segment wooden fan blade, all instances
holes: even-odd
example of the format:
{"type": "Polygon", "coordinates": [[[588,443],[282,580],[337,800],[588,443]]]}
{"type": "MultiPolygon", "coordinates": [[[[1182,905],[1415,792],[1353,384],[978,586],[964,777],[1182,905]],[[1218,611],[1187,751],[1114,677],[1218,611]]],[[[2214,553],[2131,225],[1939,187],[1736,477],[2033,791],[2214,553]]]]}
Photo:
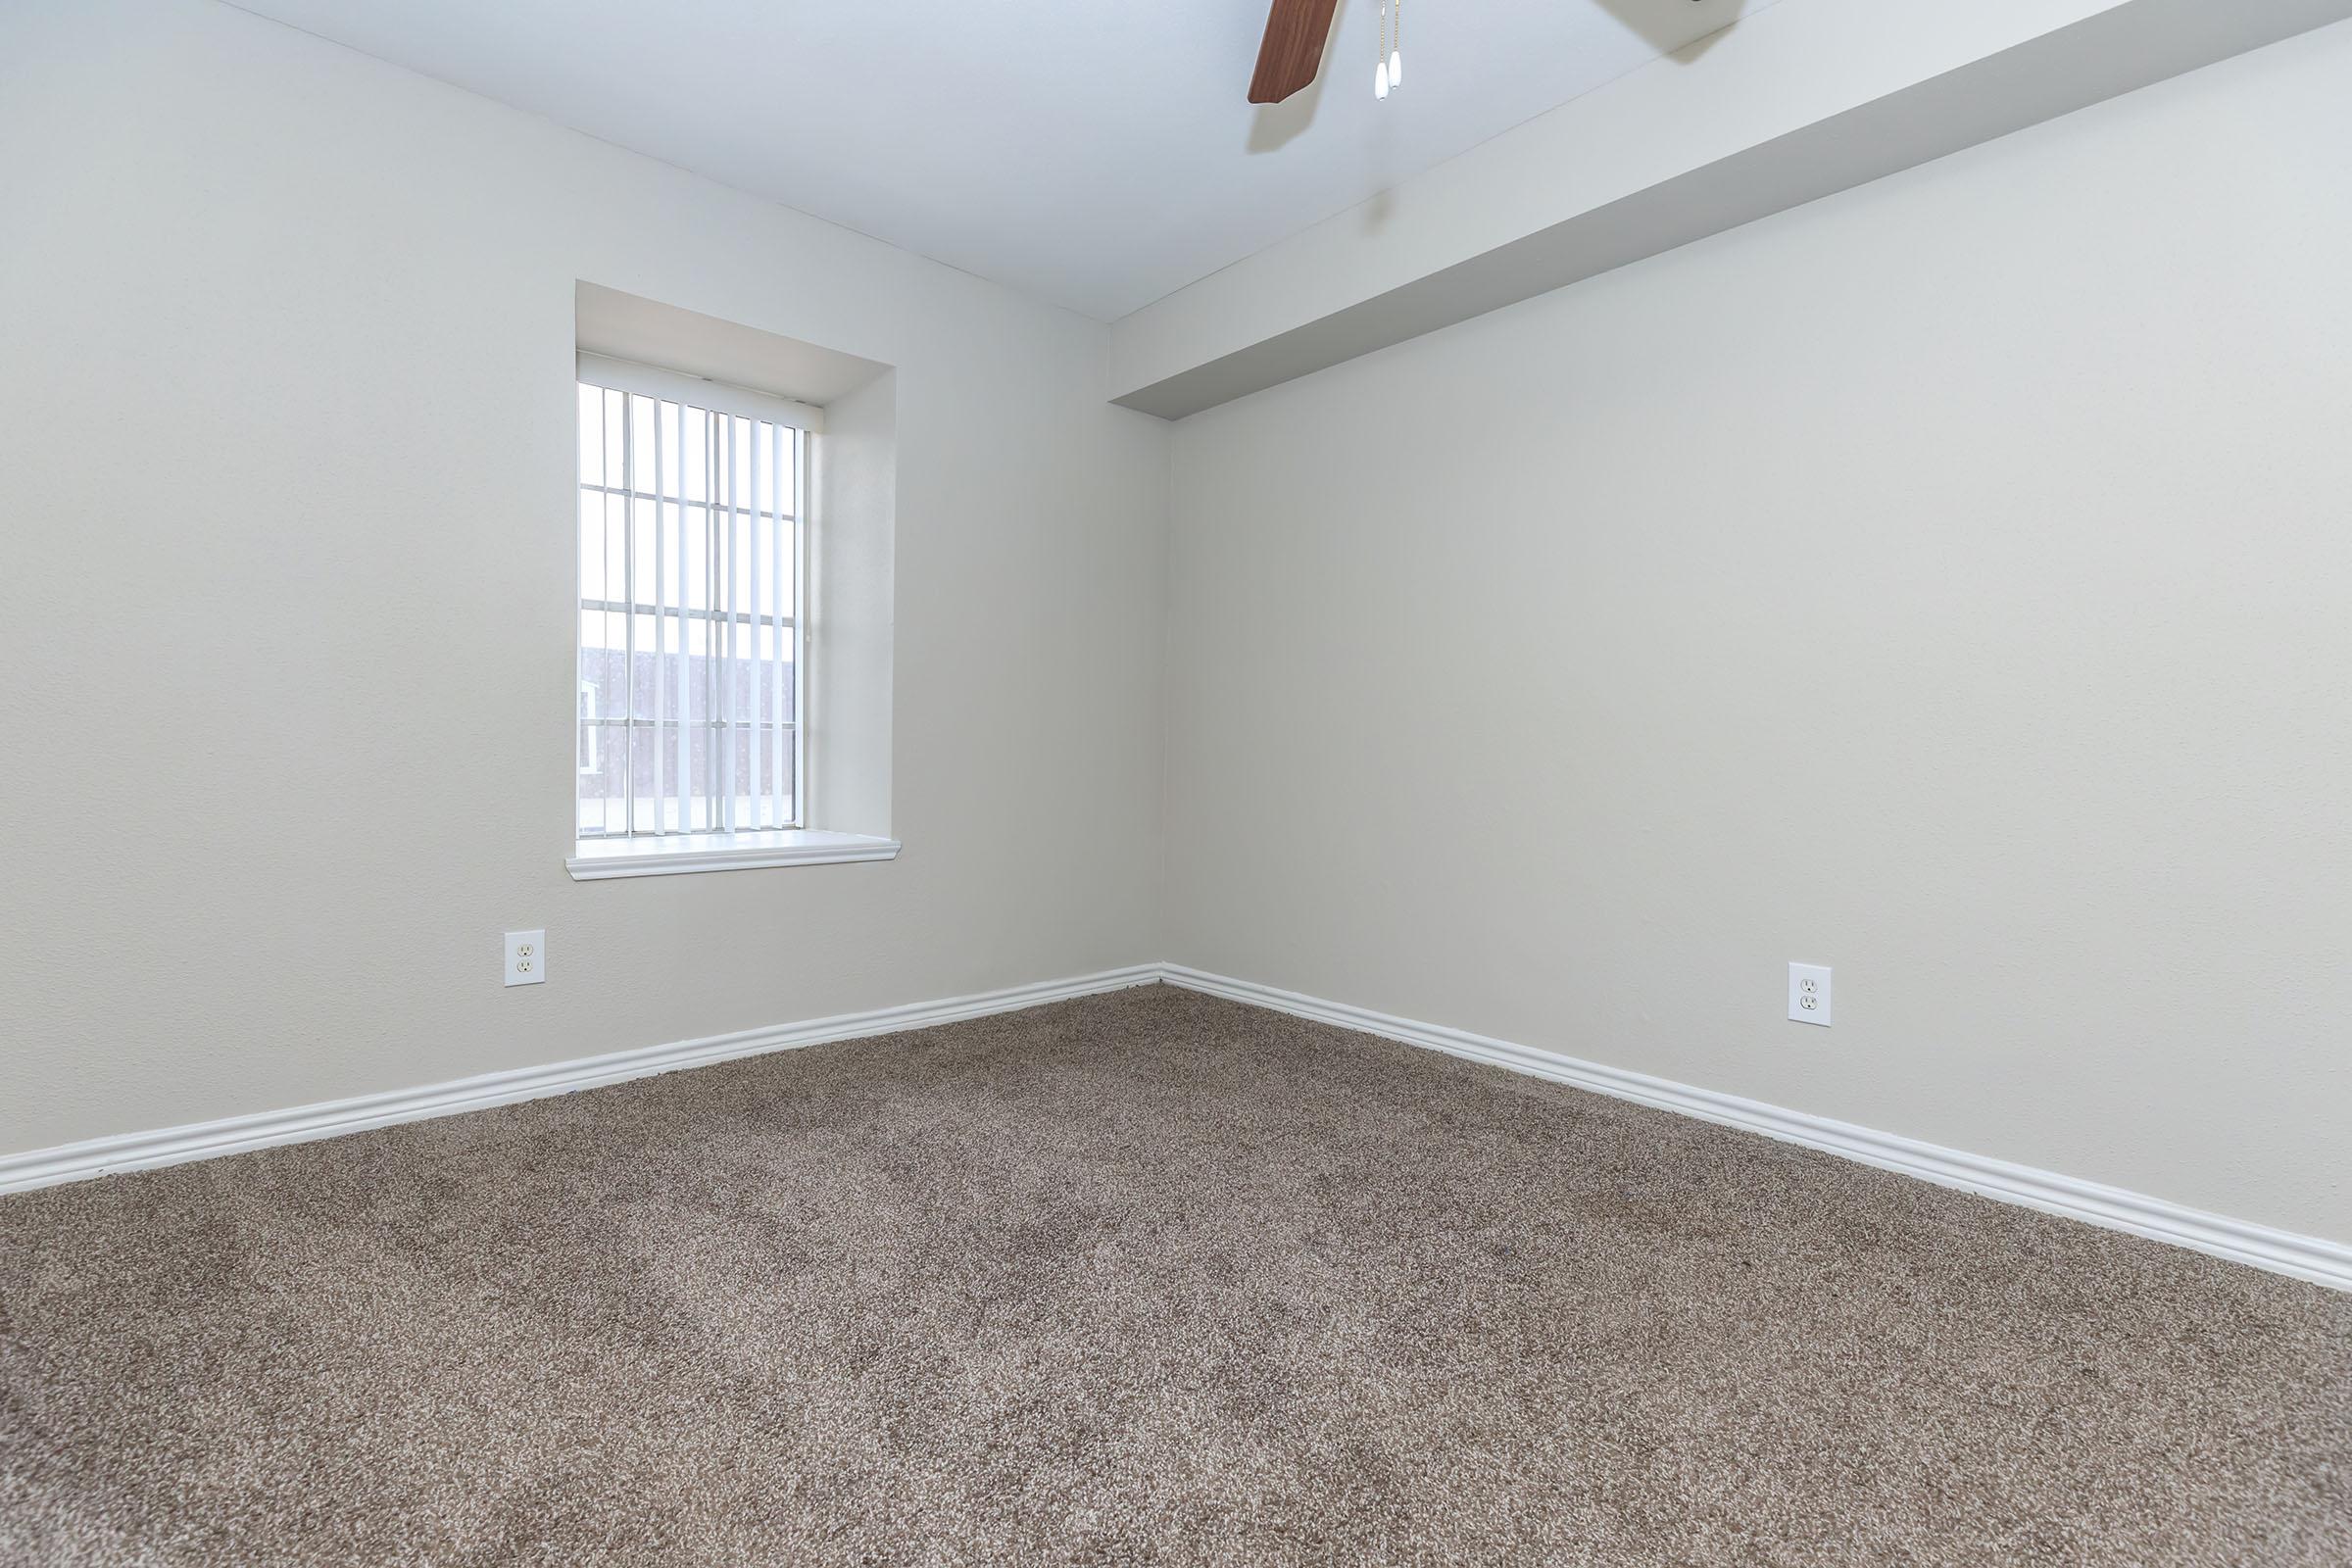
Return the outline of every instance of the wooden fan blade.
{"type": "Polygon", "coordinates": [[[1249,94],[1250,103],[1278,103],[1314,81],[1338,0],[1273,0],[1249,94]]]}

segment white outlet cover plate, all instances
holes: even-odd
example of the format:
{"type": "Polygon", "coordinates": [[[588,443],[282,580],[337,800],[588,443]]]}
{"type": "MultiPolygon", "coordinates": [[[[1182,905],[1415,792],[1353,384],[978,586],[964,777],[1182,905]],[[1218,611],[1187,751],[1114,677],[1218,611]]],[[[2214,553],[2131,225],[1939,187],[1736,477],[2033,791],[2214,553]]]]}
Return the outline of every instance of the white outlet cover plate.
{"type": "Polygon", "coordinates": [[[546,977],[546,942],[544,929],[505,933],[504,984],[509,987],[545,983],[546,977]]]}
{"type": "Polygon", "coordinates": [[[1832,971],[1829,967],[1791,962],[1788,967],[1788,1018],[1793,1021],[1827,1027],[1832,1024],[1832,971]]]}

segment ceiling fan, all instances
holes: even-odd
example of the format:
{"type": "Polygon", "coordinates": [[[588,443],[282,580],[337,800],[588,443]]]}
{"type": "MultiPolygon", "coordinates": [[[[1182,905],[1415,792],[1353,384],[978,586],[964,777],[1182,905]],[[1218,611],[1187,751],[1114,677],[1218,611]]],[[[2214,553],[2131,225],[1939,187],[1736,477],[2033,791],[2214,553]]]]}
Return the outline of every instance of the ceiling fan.
{"type": "MultiPolygon", "coordinates": [[[[1315,80],[1339,0],[1273,0],[1249,93],[1251,104],[1272,104],[1284,101],[1315,80]]],[[[1377,0],[1379,32],[1374,84],[1375,96],[1385,99],[1401,81],[1401,0],[1377,0]]]]}
{"type": "Polygon", "coordinates": [[[1273,0],[1249,94],[1250,103],[1266,104],[1281,102],[1311,83],[1316,76],[1338,0],[1273,0]]]}
{"type": "MultiPolygon", "coordinates": [[[[1316,77],[1339,0],[1273,0],[1250,90],[1249,101],[1255,104],[1279,103],[1310,84],[1316,77]]],[[[1380,48],[1375,76],[1375,94],[1383,99],[1400,80],[1401,0],[1379,0],[1380,48]]]]}

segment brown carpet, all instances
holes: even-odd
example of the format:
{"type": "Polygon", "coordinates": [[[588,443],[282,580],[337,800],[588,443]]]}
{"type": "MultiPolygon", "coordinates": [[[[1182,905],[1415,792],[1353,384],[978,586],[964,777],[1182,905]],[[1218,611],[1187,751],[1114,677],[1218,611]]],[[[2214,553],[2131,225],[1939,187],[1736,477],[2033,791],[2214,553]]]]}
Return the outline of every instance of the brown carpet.
{"type": "Polygon", "coordinates": [[[928,1031],[792,1053],[443,1120],[0,1200],[0,1560],[14,1565],[966,1563],[2126,1564],[2352,1564],[2352,1297],[1949,1192],[1758,1138],[1156,986],[928,1031]]]}

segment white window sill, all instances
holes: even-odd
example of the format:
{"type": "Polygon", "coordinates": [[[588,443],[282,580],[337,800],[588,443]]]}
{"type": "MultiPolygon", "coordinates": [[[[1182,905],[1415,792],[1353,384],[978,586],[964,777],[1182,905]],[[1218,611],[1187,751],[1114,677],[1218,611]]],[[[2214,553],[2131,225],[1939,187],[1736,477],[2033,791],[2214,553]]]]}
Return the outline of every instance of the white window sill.
{"type": "Polygon", "coordinates": [[[896,839],[817,830],[754,832],[579,840],[565,865],[575,881],[797,865],[894,859],[902,847],[896,839]]]}

